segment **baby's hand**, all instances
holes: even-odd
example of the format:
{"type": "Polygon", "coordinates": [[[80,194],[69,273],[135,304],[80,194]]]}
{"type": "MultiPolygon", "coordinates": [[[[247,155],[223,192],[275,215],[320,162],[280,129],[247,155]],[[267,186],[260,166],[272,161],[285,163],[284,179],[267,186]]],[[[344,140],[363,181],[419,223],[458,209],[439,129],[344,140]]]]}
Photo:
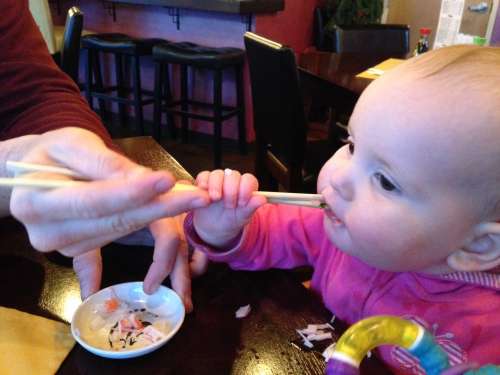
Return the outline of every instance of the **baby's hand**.
{"type": "Polygon", "coordinates": [[[226,169],[227,170],[203,171],[197,177],[196,182],[199,187],[207,190],[212,203],[207,207],[194,210],[193,223],[196,231],[202,240],[215,247],[223,247],[228,244],[240,234],[244,226],[249,220],[256,209],[266,203],[266,198],[252,194],[258,190],[258,180],[252,175],[247,173],[243,175],[234,170],[226,169]]]}

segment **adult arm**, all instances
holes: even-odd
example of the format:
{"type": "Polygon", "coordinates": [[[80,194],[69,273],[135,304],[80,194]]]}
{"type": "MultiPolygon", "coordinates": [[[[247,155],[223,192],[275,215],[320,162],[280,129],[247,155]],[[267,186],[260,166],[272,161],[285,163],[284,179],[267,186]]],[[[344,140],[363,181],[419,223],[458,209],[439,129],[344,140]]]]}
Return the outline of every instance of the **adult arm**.
{"type": "Polygon", "coordinates": [[[157,286],[158,279],[167,275],[173,267],[178,270],[176,242],[170,239],[177,236],[172,225],[161,225],[161,218],[174,215],[207,202],[204,192],[178,194],[167,192],[175,180],[167,172],[154,172],[141,167],[113,151],[111,139],[99,119],[90,109],[82,98],[76,85],[55,65],[29,12],[27,0],[5,0],[0,3],[0,105],[0,177],[10,177],[5,169],[5,160],[20,160],[38,163],[63,165],[94,181],[82,187],[45,191],[17,188],[13,190],[0,187],[0,215],[12,214],[26,226],[32,245],[40,251],[57,250],[75,258],[80,279],[85,278],[89,287],[82,294],[94,293],[99,284],[101,269],[99,247],[152,223],[165,231],[157,230],[155,249],[155,267],[150,275],[150,291],[157,286]]]}

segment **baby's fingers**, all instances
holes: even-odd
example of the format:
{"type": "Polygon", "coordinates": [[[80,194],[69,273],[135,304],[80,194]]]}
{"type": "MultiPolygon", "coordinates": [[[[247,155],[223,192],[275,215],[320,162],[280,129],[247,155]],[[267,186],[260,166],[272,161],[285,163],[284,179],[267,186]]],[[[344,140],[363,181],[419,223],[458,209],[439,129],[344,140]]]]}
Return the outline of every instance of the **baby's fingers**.
{"type": "Polygon", "coordinates": [[[209,196],[212,201],[218,201],[222,198],[223,194],[224,174],[223,170],[215,170],[210,173],[208,179],[208,190],[209,196]]]}
{"type": "Polygon", "coordinates": [[[267,203],[267,199],[266,198],[262,196],[255,195],[250,198],[250,199],[246,205],[241,207],[239,215],[240,215],[240,219],[245,220],[245,221],[249,219],[257,209],[266,203],[267,203]]]}
{"type": "Polygon", "coordinates": [[[245,206],[249,201],[252,197],[254,192],[258,190],[259,185],[258,184],[258,180],[252,174],[246,173],[241,177],[239,187],[239,191],[238,206],[245,206]]]}
{"type": "Polygon", "coordinates": [[[235,208],[238,204],[240,188],[240,182],[241,176],[239,172],[234,170],[228,169],[224,169],[224,181],[223,188],[224,204],[225,208],[235,208]]]}

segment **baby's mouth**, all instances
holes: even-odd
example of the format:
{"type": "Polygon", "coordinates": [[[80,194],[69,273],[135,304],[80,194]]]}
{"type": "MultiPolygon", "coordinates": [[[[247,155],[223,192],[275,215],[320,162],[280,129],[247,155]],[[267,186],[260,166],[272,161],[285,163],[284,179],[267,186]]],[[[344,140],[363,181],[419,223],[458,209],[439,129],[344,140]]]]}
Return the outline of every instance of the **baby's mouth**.
{"type": "Polygon", "coordinates": [[[330,208],[325,208],[324,211],[325,215],[331,220],[333,224],[342,224],[342,222],[335,214],[330,208]]]}

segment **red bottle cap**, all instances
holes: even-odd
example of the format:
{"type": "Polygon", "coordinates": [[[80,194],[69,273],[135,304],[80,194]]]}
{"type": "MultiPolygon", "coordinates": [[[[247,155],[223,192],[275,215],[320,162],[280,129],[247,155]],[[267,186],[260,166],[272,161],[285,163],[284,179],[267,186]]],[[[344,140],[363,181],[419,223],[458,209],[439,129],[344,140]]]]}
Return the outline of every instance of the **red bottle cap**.
{"type": "Polygon", "coordinates": [[[430,34],[432,30],[429,28],[420,28],[420,35],[428,35],[430,34]]]}

